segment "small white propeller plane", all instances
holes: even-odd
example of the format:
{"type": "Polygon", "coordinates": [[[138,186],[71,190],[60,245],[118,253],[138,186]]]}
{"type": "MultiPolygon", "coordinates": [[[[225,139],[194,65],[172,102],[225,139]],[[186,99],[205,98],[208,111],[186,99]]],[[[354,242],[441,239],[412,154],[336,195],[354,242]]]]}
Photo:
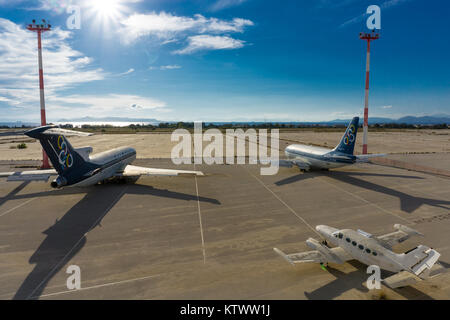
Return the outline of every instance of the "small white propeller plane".
{"type": "Polygon", "coordinates": [[[25,132],[24,134],[28,136],[39,140],[55,169],[26,171],[18,172],[4,172],[0,173],[0,177],[7,177],[7,181],[48,181],[50,176],[58,176],[52,181],[51,186],[57,188],[72,186],[90,186],[109,179],[116,178],[137,178],[143,175],[152,176],[174,176],[185,175],[204,176],[202,172],[198,171],[176,170],[169,169],[149,168],[131,165],[136,158],[136,149],[129,147],[121,147],[96,154],[90,155],[92,151],[92,147],[86,147],[74,149],[66,138],[66,136],[88,136],[93,134],[69,130],[62,129],[56,126],[42,126],[25,132]]]}
{"type": "Polygon", "coordinates": [[[320,242],[312,238],[306,239],[306,244],[314,250],[300,253],[286,254],[276,248],[273,250],[293,265],[306,262],[319,263],[323,267],[324,264],[333,263],[341,264],[350,260],[357,260],[367,265],[375,265],[384,270],[395,272],[395,274],[383,280],[389,287],[394,288],[402,287],[410,285],[422,279],[433,277],[447,270],[437,262],[441,254],[433,249],[423,245],[417,247],[404,253],[398,254],[391,250],[393,246],[406,240],[412,236],[422,236],[422,234],[415,230],[403,225],[395,224],[394,227],[397,231],[380,236],[375,236],[361,230],[344,229],[340,230],[335,228],[323,225],[316,226],[316,230],[324,237],[325,241],[320,242]],[[328,242],[334,245],[336,247],[329,247],[328,242]]]}

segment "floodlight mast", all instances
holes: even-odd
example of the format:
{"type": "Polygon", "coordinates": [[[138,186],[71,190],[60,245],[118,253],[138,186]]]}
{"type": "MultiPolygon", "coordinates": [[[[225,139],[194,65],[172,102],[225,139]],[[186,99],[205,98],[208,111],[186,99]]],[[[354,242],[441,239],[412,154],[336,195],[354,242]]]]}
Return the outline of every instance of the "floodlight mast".
{"type": "MultiPolygon", "coordinates": [[[[40,97],[41,122],[42,127],[46,125],[45,101],[44,90],[43,69],[42,56],[41,33],[51,30],[51,25],[49,24],[43,19],[41,24],[36,24],[36,20],[32,20],[32,24],[27,25],[27,29],[37,33],[38,45],[38,55],[39,75],[40,97]]],[[[48,157],[43,149],[43,157],[42,168],[46,169],[50,168],[48,157]]]]}
{"type": "Polygon", "coordinates": [[[359,35],[360,39],[367,41],[367,47],[366,66],[365,89],[365,102],[364,113],[363,136],[363,145],[362,154],[367,154],[367,150],[368,120],[368,109],[369,87],[369,82],[370,60],[370,41],[374,40],[379,39],[379,33],[375,33],[373,29],[372,33],[365,33],[361,32],[359,35]]]}

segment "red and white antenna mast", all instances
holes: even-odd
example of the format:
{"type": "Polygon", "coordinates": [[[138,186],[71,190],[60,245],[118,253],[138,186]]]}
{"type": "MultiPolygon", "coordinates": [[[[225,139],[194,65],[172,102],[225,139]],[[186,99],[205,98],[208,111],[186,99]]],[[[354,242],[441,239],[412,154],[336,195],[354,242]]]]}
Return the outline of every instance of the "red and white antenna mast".
{"type": "Polygon", "coordinates": [[[373,33],[360,33],[359,35],[360,39],[367,41],[367,48],[366,67],[365,90],[365,102],[364,113],[363,136],[363,147],[362,154],[367,154],[367,146],[368,124],[368,109],[369,87],[369,82],[370,60],[370,41],[375,40],[379,38],[379,33],[371,32],[373,33]]]}
{"type": "MultiPolygon", "coordinates": [[[[42,56],[41,35],[43,32],[51,30],[51,25],[44,20],[43,19],[41,24],[36,24],[36,20],[32,20],[32,24],[28,24],[27,29],[37,33],[38,45],[38,53],[39,75],[40,97],[41,123],[41,125],[44,126],[46,125],[45,102],[44,90],[43,69],[42,56]]],[[[43,159],[42,168],[46,169],[50,168],[48,157],[43,149],[43,159]]]]}

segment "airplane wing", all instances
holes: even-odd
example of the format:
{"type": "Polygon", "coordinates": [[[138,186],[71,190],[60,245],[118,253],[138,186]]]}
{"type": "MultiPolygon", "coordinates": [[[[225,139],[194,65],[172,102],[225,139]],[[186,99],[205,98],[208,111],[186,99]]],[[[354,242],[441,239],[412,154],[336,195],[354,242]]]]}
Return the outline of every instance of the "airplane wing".
{"type": "Polygon", "coordinates": [[[49,177],[53,175],[57,175],[58,174],[55,169],[50,169],[46,170],[34,170],[30,171],[12,172],[0,172],[0,177],[7,177],[7,181],[48,181],[49,177]]]}
{"type": "MultiPolygon", "coordinates": [[[[274,251],[282,257],[291,264],[294,265],[298,263],[312,262],[313,263],[327,263],[328,261],[327,257],[323,254],[316,250],[298,253],[286,254],[280,250],[274,247],[274,251]]],[[[353,259],[345,250],[339,247],[331,248],[330,251],[341,259],[343,262],[348,261],[353,259]]]]}
{"type": "Polygon", "coordinates": [[[386,156],[388,154],[367,154],[365,155],[356,155],[356,162],[360,162],[358,163],[364,162],[368,162],[371,158],[382,157],[386,156]]]}
{"type": "Polygon", "coordinates": [[[192,176],[190,175],[199,176],[205,175],[200,171],[177,170],[169,169],[150,168],[131,165],[127,165],[123,172],[119,172],[114,176],[125,177],[135,177],[143,175],[152,176],[181,176],[185,175],[192,176]]]}
{"type": "Polygon", "coordinates": [[[291,168],[293,165],[292,161],[288,160],[278,159],[280,160],[273,160],[268,159],[264,160],[259,160],[259,163],[264,165],[268,165],[269,164],[273,166],[284,167],[286,167],[291,168]]]}
{"type": "Polygon", "coordinates": [[[297,159],[298,160],[292,160],[292,163],[298,167],[299,169],[304,170],[308,170],[310,169],[310,165],[307,163],[297,159]]]}
{"type": "Polygon", "coordinates": [[[423,234],[413,229],[403,225],[399,224],[395,224],[394,227],[398,231],[379,236],[375,239],[379,240],[380,244],[384,246],[385,248],[390,249],[397,244],[401,243],[408,239],[412,236],[423,236],[423,234]]]}
{"type": "Polygon", "coordinates": [[[300,160],[297,159],[293,160],[288,160],[281,159],[277,160],[261,160],[258,162],[265,165],[270,163],[272,166],[285,167],[292,168],[295,164],[299,169],[304,170],[309,170],[310,168],[309,164],[300,160]]]}

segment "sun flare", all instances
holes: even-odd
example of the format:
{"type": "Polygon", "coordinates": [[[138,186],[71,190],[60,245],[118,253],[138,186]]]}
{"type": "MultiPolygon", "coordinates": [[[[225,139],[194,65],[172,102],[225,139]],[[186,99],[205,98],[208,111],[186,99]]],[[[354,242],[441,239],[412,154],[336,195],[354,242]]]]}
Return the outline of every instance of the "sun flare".
{"type": "Polygon", "coordinates": [[[92,10],[96,13],[98,17],[106,19],[113,19],[119,17],[121,14],[121,5],[119,0],[96,0],[91,2],[92,10]]]}
{"type": "Polygon", "coordinates": [[[92,21],[93,26],[103,31],[111,27],[119,22],[124,16],[127,12],[128,8],[123,4],[127,2],[123,0],[90,0],[84,2],[87,15],[88,19],[92,21]]]}

